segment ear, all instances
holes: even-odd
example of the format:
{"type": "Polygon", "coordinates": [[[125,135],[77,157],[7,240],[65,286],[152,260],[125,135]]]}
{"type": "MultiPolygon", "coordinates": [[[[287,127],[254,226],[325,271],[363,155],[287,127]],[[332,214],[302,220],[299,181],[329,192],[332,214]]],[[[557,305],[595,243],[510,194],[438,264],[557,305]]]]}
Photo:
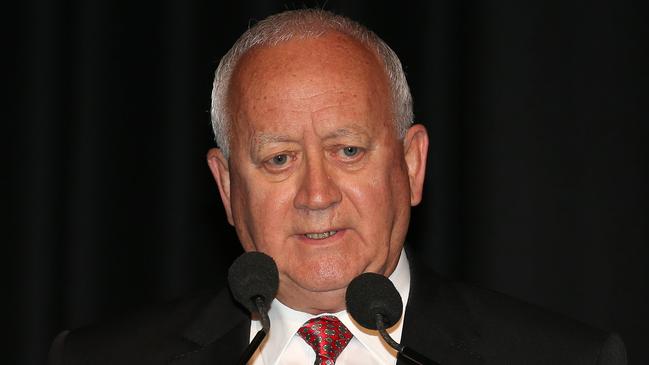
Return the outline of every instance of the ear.
{"type": "Polygon", "coordinates": [[[220,149],[216,148],[213,148],[208,151],[207,158],[208,165],[217,184],[219,191],[227,216],[228,221],[232,226],[233,224],[230,195],[230,176],[228,160],[225,157],[220,149]]]}
{"type": "Polygon", "coordinates": [[[409,128],[404,139],[404,155],[409,178],[411,206],[415,206],[420,203],[422,198],[423,186],[425,176],[426,164],[429,140],[427,132],[424,126],[420,124],[415,124],[409,128]]]}

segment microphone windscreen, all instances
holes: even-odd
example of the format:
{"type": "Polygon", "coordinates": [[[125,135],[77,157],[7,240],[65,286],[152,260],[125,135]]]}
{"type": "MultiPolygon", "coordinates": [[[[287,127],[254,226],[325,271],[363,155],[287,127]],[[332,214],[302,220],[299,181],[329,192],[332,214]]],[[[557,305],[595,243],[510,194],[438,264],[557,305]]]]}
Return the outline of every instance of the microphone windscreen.
{"type": "Polygon", "coordinates": [[[381,314],[386,328],[393,326],[401,318],[403,306],[400,294],[389,279],[382,275],[374,273],[363,273],[352,280],[348,286],[346,293],[346,300],[347,310],[352,317],[362,326],[373,330],[377,330],[376,316],[379,312],[381,314]]]}
{"type": "Polygon", "coordinates": [[[267,306],[273,300],[277,292],[279,281],[278,269],[273,259],[269,256],[260,252],[247,252],[237,258],[230,267],[228,273],[228,281],[233,297],[247,309],[253,313],[258,311],[254,298],[258,296],[262,296],[267,306]]]}

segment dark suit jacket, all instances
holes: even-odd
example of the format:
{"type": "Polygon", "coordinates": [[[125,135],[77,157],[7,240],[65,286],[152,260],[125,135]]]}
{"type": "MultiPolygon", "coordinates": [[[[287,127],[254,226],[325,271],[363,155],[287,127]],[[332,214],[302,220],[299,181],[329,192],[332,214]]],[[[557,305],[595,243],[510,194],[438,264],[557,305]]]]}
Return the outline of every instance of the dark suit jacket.
{"type": "MultiPolygon", "coordinates": [[[[625,347],[618,336],[608,334],[494,292],[444,280],[431,271],[411,262],[411,289],[405,317],[402,343],[443,365],[468,364],[626,364],[625,347]]],[[[248,341],[250,324],[248,316],[234,304],[227,289],[215,295],[208,295],[170,304],[165,307],[115,322],[61,333],[53,343],[50,356],[50,365],[69,364],[193,364],[235,364],[248,341]]]]}

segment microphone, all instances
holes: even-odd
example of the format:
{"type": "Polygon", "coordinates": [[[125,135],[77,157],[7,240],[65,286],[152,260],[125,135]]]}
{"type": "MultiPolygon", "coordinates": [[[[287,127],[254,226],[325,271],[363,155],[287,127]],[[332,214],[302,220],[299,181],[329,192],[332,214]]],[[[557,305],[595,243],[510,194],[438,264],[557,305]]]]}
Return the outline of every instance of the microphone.
{"type": "Polygon", "coordinates": [[[391,281],[383,275],[368,272],[358,276],[351,281],[346,291],[346,303],[349,314],[362,326],[369,329],[378,331],[385,342],[397,351],[400,358],[413,365],[440,365],[421,354],[397,342],[387,333],[386,329],[396,324],[401,317],[403,306],[401,297],[391,281]]]}
{"type": "Polygon", "coordinates": [[[279,276],[277,267],[273,259],[269,256],[260,252],[247,252],[238,257],[232,264],[228,271],[228,281],[233,297],[237,301],[253,314],[259,313],[262,324],[262,329],[258,331],[254,338],[244,351],[239,360],[239,364],[243,365],[246,364],[270,330],[270,321],[268,315],[268,306],[276,295],[279,283],[279,276]]]}

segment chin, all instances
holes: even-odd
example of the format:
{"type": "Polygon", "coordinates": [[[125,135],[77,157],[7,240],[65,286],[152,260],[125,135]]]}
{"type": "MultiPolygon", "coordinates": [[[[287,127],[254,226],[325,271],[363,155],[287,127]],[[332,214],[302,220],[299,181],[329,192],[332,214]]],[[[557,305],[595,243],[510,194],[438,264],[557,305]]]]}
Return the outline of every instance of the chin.
{"type": "Polygon", "coordinates": [[[345,263],[327,264],[323,262],[319,262],[309,268],[306,265],[302,267],[308,270],[298,273],[296,282],[297,281],[299,285],[307,290],[315,292],[324,292],[344,289],[348,286],[349,282],[362,272],[362,270],[357,270],[353,268],[345,263]]]}

